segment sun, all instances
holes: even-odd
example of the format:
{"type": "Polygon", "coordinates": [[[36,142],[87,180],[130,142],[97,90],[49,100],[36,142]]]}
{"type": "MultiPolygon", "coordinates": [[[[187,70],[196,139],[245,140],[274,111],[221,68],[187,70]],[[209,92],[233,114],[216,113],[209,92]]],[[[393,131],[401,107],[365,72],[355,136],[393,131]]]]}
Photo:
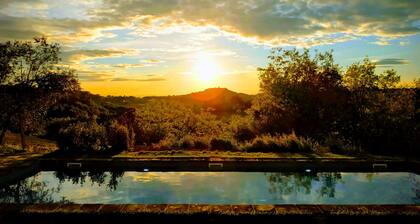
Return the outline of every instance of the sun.
{"type": "Polygon", "coordinates": [[[215,80],[222,72],[220,65],[216,59],[212,56],[207,53],[199,52],[201,53],[197,53],[194,57],[194,75],[200,80],[204,82],[207,82],[215,80]]]}

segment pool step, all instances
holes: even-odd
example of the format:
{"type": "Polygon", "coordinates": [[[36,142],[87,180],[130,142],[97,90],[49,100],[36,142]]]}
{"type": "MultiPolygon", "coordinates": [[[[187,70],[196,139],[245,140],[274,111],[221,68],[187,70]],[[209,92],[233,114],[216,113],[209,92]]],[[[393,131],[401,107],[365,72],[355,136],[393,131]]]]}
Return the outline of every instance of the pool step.
{"type": "Polygon", "coordinates": [[[388,164],[382,163],[376,163],[372,164],[373,171],[374,170],[386,170],[388,166],[386,165],[388,164]]]}
{"type": "Polygon", "coordinates": [[[223,163],[209,163],[208,166],[209,169],[212,170],[216,170],[216,169],[218,170],[223,169],[223,163]]]}
{"type": "Polygon", "coordinates": [[[72,169],[80,169],[82,166],[83,165],[79,162],[69,162],[66,164],[67,168],[72,169]]]}

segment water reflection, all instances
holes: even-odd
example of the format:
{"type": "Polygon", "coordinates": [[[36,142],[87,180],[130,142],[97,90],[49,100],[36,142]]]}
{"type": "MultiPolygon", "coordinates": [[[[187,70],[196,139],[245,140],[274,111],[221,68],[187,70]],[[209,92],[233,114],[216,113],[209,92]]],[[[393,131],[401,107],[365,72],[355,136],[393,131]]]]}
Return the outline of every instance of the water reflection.
{"type": "Polygon", "coordinates": [[[69,203],[107,203],[111,204],[134,203],[149,204],[172,203],[223,204],[420,204],[420,178],[417,174],[401,173],[341,173],[337,172],[309,173],[271,173],[249,172],[108,172],[92,171],[88,172],[66,171],[57,171],[55,172],[42,172],[11,185],[0,187],[0,202],[7,203],[48,203],[52,202],[69,203]]]}
{"type": "Polygon", "coordinates": [[[335,198],[335,190],[337,182],[341,182],[341,173],[270,173],[265,175],[267,175],[267,179],[269,183],[269,192],[273,194],[276,197],[282,198],[289,195],[298,193],[307,194],[307,195],[315,192],[321,197],[335,198]],[[314,182],[319,185],[315,190],[314,188],[314,182]]]}
{"type": "MultiPolygon", "coordinates": [[[[3,187],[0,187],[0,202],[3,203],[49,203],[56,202],[52,196],[54,194],[60,192],[60,186],[55,187],[51,187],[47,185],[47,183],[43,181],[39,181],[34,178],[29,178],[24,180],[18,181],[16,184],[3,187]]],[[[58,201],[64,203],[69,203],[69,201],[64,198],[60,198],[62,199],[58,201]]]]}
{"type": "Polygon", "coordinates": [[[116,190],[119,183],[125,172],[119,171],[115,172],[93,171],[86,172],[72,171],[56,171],[54,174],[57,179],[58,179],[60,184],[66,182],[70,182],[74,185],[79,185],[83,187],[87,178],[89,183],[92,185],[96,184],[98,186],[103,186],[106,181],[106,188],[109,190],[116,190]]]}

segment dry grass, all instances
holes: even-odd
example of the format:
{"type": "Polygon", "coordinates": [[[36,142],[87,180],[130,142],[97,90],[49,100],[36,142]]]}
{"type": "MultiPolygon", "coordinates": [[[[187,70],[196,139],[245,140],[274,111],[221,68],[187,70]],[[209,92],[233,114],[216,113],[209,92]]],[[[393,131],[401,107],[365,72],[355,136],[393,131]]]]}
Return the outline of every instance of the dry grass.
{"type": "Polygon", "coordinates": [[[0,146],[0,153],[5,153],[9,154],[18,153],[28,152],[33,153],[43,153],[57,150],[58,148],[56,142],[50,140],[42,139],[37,137],[31,136],[27,136],[26,139],[27,145],[28,145],[26,150],[22,150],[21,145],[20,135],[13,133],[7,132],[5,138],[5,144],[2,146],[0,146]]]}

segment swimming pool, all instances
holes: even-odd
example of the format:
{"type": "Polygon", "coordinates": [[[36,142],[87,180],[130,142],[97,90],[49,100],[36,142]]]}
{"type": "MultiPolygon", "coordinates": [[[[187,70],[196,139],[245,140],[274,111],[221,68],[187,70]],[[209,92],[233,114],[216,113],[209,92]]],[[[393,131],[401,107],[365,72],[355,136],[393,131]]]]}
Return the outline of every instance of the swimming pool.
{"type": "Polygon", "coordinates": [[[252,172],[115,172],[89,171],[84,172],[76,171],[42,171],[34,175],[6,186],[0,186],[0,203],[53,203],[102,204],[416,204],[420,204],[420,176],[414,173],[402,172],[387,172],[371,173],[349,172],[252,172]]]}

